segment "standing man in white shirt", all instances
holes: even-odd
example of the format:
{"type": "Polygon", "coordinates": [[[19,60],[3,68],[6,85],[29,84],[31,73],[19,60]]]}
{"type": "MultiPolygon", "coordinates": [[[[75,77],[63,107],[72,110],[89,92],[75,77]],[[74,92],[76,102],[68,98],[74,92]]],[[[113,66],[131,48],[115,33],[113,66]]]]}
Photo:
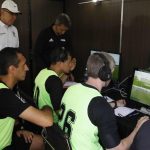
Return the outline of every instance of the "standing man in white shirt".
{"type": "Polygon", "coordinates": [[[19,47],[19,40],[17,28],[14,26],[13,25],[15,21],[18,14],[20,14],[20,10],[19,12],[17,4],[14,1],[10,0],[6,0],[2,3],[1,7],[0,18],[0,50],[1,50],[6,47],[13,47],[15,48],[19,47]]]}

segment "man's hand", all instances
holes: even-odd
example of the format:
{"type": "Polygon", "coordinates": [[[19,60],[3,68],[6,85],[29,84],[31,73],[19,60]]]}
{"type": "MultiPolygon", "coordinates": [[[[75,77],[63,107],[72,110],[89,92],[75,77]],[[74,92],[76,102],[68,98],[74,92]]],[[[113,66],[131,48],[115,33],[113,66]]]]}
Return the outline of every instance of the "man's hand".
{"type": "Polygon", "coordinates": [[[117,107],[122,107],[126,105],[126,101],[123,99],[118,100],[116,101],[117,105],[117,107]]]}
{"type": "Polygon", "coordinates": [[[136,125],[136,129],[139,130],[139,129],[142,125],[142,124],[148,120],[149,120],[149,117],[148,116],[144,116],[142,117],[138,120],[138,121],[136,125]]]}
{"type": "Polygon", "coordinates": [[[26,143],[32,143],[33,137],[34,137],[34,133],[26,130],[20,130],[16,132],[17,136],[19,137],[23,137],[24,138],[26,143]]]}

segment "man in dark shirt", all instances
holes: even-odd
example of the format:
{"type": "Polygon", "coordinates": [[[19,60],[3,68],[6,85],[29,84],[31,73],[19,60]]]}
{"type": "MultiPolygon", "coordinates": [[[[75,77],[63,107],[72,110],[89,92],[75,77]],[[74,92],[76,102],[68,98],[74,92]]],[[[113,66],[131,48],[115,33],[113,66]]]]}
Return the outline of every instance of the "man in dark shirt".
{"type": "MultiPolygon", "coordinates": [[[[72,45],[70,36],[68,30],[69,30],[71,26],[71,22],[70,18],[67,14],[61,13],[56,18],[54,24],[53,24],[49,27],[43,30],[42,30],[37,39],[34,50],[34,71],[33,70],[34,74],[34,78],[40,70],[44,68],[49,66],[49,56],[52,50],[53,50],[58,47],[60,47],[63,49],[70,49],[68,50],[72,51],[72,45]]],[[[73,63],[75,60],[76,59],[73,59],[73,63]]]]}
{"type": "Polygon", "coordinates": [[[87,150],[101,150],[105,149],[114,150],[125,150],[129,149],[130,145],[131,145],[135,135],[140,127],[149,117],[144,117],[139,120],[135,128],[131,134],[126,138],[121,140],[117,130],[117,126],[115,118],[113,109],[102,96],[100,93],[102,88],[108,85],[110,81],[112,73],[110,65],[111,62],[109,62],[104,54],[94,53],[88,58],[87,65],[87,69],[88,79],[85,83],[81,84],[81,83],[74,85],[68,88],[63,97],[61,104],[60,121],[58,122],[63,131],[67,133],[69,137],[71,144],[73,150],[80,150],[78,149],[87,150]]]}
{"type": "MultiPolygon", "coordinates": [[[[12,135],[14,127],[15,121],[18,117],[33,123],[42,127],[47,127],[52,125],[53,123],[52,114],[50,109],[48,108],[44,108],[43,110],[39,110],[29,104],[25,99],[21,97],[13,91],[13,89],[18,82],[24,80],[26,75],[26,72],[29,70],[26,64],[26,60],[23,54],[16,48],[4,48],[0,53],[0,98],[1,102],[0,109],[0,149],[3,149],[11,145],[12,139],[12,135]]],[[[31,144],[32,142],[31,146],[38,146],[34,143],[32,143],[33,136],[31,139],[31,144]]]]}

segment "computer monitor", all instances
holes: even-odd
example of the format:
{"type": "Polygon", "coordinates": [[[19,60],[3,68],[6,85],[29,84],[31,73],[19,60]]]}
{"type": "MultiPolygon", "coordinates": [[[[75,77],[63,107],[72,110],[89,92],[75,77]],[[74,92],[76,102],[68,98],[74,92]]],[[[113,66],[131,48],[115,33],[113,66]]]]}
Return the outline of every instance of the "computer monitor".
{"type": "MultiPolygon", "coordinates": [[[[112,77],[113,82],[114,81],[118,81],[119,80],[119,76],[120,64],[120,54],[114,53],[107,53],[109,54],[114,58],[115,62],[115,66],[114,71],[112,77]]],[[[100,53],[100,51],[97,51],[91,50],[91,54],[96,53],[100,53]]]]}
{"type": "Polygon", "coordinates": [[[120,54],[110,53],[109,54],[114,58],[115,62],[115,66],[114,71],[112,76],[112,80],[117,81],[119,80],[119,76],[120,66],[120,54]]]}
{"type": "Polygon", "coordinates": [[[142,70],[135,70],[134,73],[132,86],[131,87],[130,100],[132,100],[145,105],[150,106],[150,72],[142,70]]]}

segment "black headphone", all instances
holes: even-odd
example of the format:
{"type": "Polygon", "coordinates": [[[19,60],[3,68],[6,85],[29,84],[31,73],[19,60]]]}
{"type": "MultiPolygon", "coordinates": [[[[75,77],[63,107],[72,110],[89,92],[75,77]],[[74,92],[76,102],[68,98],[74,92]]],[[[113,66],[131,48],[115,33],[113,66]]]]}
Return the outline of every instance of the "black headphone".
{"type": "Polygon", "coordinates": [[[98,76],[102,81],[107,81],[111,79],[112,75],[112,73],[109,65],[109,61],[107,59],[104,54],[100,53],[96,53],[96,55],[98,55],[103,61],[104,65],[99,69],[98,76]]]}

